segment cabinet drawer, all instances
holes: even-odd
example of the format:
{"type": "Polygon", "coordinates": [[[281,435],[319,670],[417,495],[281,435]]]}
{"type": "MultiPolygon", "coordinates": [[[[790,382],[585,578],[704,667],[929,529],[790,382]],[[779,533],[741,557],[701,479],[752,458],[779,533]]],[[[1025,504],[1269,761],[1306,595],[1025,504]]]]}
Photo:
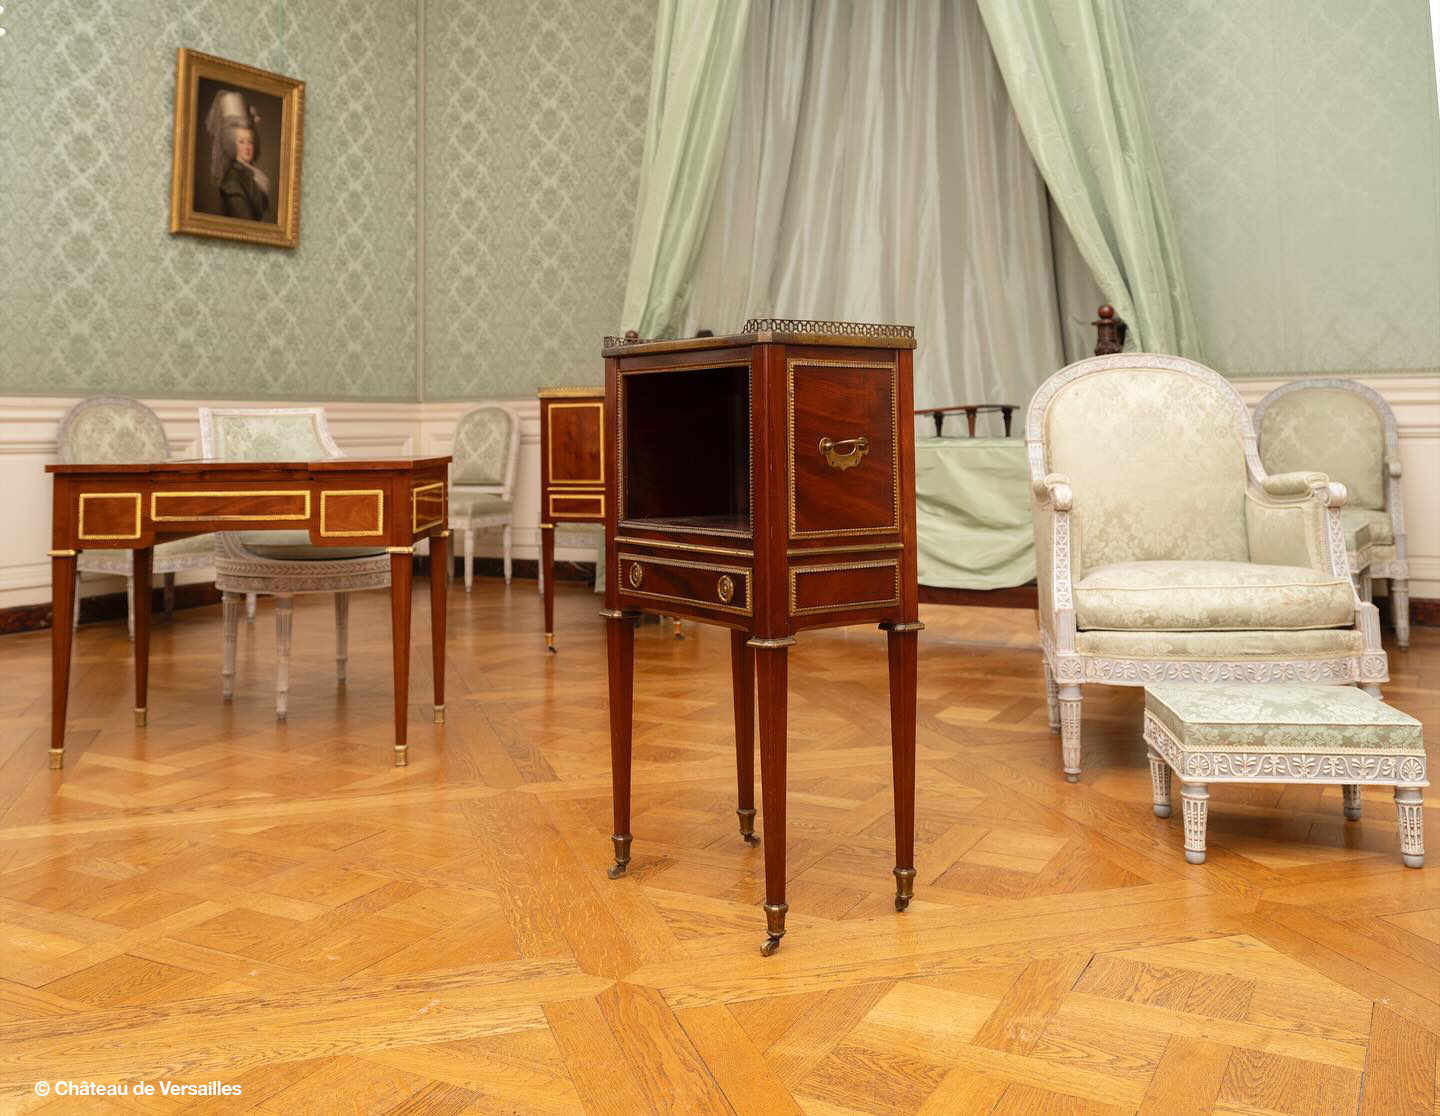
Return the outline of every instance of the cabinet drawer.
{"type": "Polygon", "coordinates": [[[899,468],[897,442],[897,366],[892,362],[843,362],[794,357],[787,362],[788,438],[788,525],[790,538],[837,537],[899,532],[899,468]]]}
{"type": "Polygon", "coordinates": [[[751,592],[751,571],[748,567],[697,562],[629,553],[619,553],[615,575],[622,596],[649,600],[685,603],[722,612],[750,615],[752,611],[751,592]]]}
{"type": "Polygon", "coordinates": [[[552,520],[581,519],[603,521],[604,513],[604,492],[550,492],[548,496],[548,516],[552,520]]]}
{"type": "Polygon", "coordinates": [[[789,571],[789,612],[792,617],[825,613],[846,612],[858,609],[898,606],[900,602],[900,559],[896,557],[862,561],[791,567],[789,571]]]}
{"type": "Polygon", "coordinates": [[[548,482],[553,485],[580,484],[604,484],[603,449],[603,402],[599,400],[546,402],[544,410],[545,459],[542,463],[548,482]]]}

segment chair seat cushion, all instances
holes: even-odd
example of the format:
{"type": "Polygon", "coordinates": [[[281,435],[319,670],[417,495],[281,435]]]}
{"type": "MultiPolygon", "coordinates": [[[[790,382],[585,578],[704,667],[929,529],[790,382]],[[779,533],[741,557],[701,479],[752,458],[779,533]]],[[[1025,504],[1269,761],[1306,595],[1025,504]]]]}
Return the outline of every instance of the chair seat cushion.
{"type": "Polygon", "coordinates": [[[1106,564],[1088,572],[1073,588],[1077,625],[1079,629],[1122,631],[1292,630],[1338,627],[1354,623],[1354,594],[1349,579],[1309,568],[1220,561],[1155,561],[1106,564]]]}
{"type": "Polygon", "coordinates": [[[1277,660],[1284,662],[1326,660],[1360,655],[1364,649],[1364,635],[1352,627],[1287,631],[1222,631],[1166,632],[1092,631],[1076,632],[1076,650],[1083,655],[1117,659],[1194,661],[1277,660]]]}
{"type": "Polygon", "coordinates": [[[1421,722],[1354,688],[1342,686],[1290,685],[1195,685],[1164,683],[1146,687],[1145,713],[1155,719],[1186,749],[1262,752],[1319,752],[1338,751],[1424,752],[1421,722]]]}
{"type": "Polygon", "coordinates": [[[452,492],[450,503],[450,518],[452,525],[460,525],[460,521],[469,521],[474,525],[478,525],[475,521],[493,519],[497,522],[510,522],[513,502],[494,495],[459,496],[452,492]]]}
{"type": "Polygon", "coordinates": [[[324,547],[312,545],[308,530],[284,531],[248,531],[239,533],[242,544],[258,557],[273,560],[296,561],[330,561],[383,556],[387,553],[383,547],[324,547]]]}
{"type": "Polygon", "coordinates": [[[158,543],[154,549],[154,558],[158,560],[214,554],[215,542],[213,534],[206,533],[181,539],[158,543]]]}
{"type": "Polygon", "coordinates": [[[1358,533],[1363,529],[1368,529],[1368,541],[1373,544],[1384,545],[1394,545],[1393,519],[1390,513],[1382,509],[1344,506],[1340,510],[1342,524],[1346,534],[1346,545],[1348,550],[1355,551],[1359,545],[1358,533]]]}

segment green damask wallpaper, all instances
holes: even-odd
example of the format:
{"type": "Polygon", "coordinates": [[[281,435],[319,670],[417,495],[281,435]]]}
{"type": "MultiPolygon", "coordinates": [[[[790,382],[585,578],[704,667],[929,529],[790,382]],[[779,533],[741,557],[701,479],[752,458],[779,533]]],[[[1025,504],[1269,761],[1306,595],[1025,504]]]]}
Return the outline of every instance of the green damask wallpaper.
{"type": "Polygon", "coordinates": [[[434,399],[531,394],[537,386],[601,382],[600,338],[619,327],[646,115],[654,34],[654,0],[426,0],[425,243],[425,395],[434,399]]]}
{"type": "Polygon", "coordinates": [[[0,49],[0,391],[256,398],[415,398],[416,4],[407,0],[9,0],[0,49]],[[183,45],[300,78],[307,82],[300,247],[292,252],[168,234],[175,48],[183,45]]]}
{"type": "Polygon", "coordinates": [[[1139,65],[1207,361],[1226,374],[1436,372],[1440,365],[1440,134],[1426,0],[1128,0],[1139,65]]]}

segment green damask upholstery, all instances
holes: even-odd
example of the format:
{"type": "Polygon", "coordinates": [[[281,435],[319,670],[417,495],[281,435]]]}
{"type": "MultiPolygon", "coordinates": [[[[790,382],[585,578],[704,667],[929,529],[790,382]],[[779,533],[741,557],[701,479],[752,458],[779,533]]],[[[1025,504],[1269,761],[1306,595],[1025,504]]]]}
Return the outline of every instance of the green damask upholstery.
{"type": "Polygon", "coordinates": [[[1364,507],[1351,507],[1347,505],[1341,508],[1341,517],[1346,536],[1346,547],[1353,552],[1360,546],[1359,532],[1363,529],[1368,532],[1368,542],[1374,545],[1393,545],[1395,541],[1392,514],[1386,510],[1364,507]]]}
{"type": "Polygon", "coordinates": [[[1198,686],[1164,683],[1146,687],[1145,709],[1185,747],[1213,751],[1272,752],[1382,751],[1423,752],[1423,730],[1419,721],[1354,688],[1293,685],[1246,686],[1238,685],[1198,686]]]}
{"type": "Polygon", "coordinates": [[[305,461],[323,459],[334,455],[322,436],[318,418],[314,413],[272,414],[253,412],[246,414],[212,413],[210,420],[211,456],[217,459],[235,461],[305,461]]]}
{"type": "Polygon", "coordinates": [[[1088,572],[1074,586],[1077,627],[1082,630],[1141,631],[1288,630],[1333,627],[1353,622],[1354,596],[1349,579],[1310,568],[1209,561],[1154,561],[1110,564],[1088,572]]]}
{"type": "Polygon", "coordinates": [[[1334,388],[1315,388],[1276,396],[1266,406],[1258,433],[1262,459],[1267,471],[1319,470],[1347,487],[1347,508],[1384,508],[1385,470],[1384,460],[1385,442],[1381,416],[1369,402],[1353,392],[1334,388]]]}
{"type": "Polygon", "coordinates": [[[1287,631],[1225,631],[1169,632],[1083,631],[1076,634],[1076,650],[1084,655],[1148,661],[1167,660],[1179,661],[1266,660],[1303,661],[1333,659],[1339,656],[1358,654],[1364,650],[1364,636],[1352,627],[1287,631]]]}
{"type": "Polygon", "coordinates": [[[383,556],[386,552],[383,547],[325,547],[312,545],[308,531],[295,530],[291,531],[253,531],[239,532],[238,537],[244,546],[258,557],[275,560],[318,561],[332,561],[344,559],[383,556]]]}
{"type": "Polygon", "coordinates": [[[480,495],[476,496],[462,496],[451,498],[450,507],[451,523],[464,519],[477,519],[489,516],[504,515],[512,510],[513,501],[497,496],[480,495]]]}
{"type": "Polygon", "coordinates": [[[494,406],[478,408],[467,413],[457,422],[453,450],[453,483],[461,485],[504,485],[512,425],[511,415],[505,408],[494,406]]]}
{"type": "Polygon", "coordinates": [[[1079,538],[1074,557],[1076,576],[1103,565],[1156,560],[1247,561],[1249,557],[1244,509],[1246,472],[1239,415],[1232,400],[1190,375],[1158,368],[1121,368],[1094,373],[1067,385],[1051,402],[1046,413],[1044,433],[1047,471],[1067,475],[1074,493],[1072,517],[1079,538]]]}
{"type": "Polygon", "coordinates": [[[158,417],[149,408],[128,399],[95,399],[74,409],[67,423],[68,460],[79,463],[146,463],[164,461],[169,455],[165,431],[158,417]]]}

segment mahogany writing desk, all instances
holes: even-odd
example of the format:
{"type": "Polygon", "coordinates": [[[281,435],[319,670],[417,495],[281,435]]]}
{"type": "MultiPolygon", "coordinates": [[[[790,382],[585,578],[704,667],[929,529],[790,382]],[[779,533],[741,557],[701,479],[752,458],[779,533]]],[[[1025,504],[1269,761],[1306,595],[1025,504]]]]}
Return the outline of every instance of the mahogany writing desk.
{"type": "Polygon", "coordinates": [[[53,476],[52,577],[53,587],[51,768],[62,767],[76,589],[76,555],[87,548],[134,550],[135,597],[135,723],[143,727],[147,718],[147,701],[151,565],[155,543],[216,530],[307,530],[315,546],[382,546],[390,553],[396,765],[406,763],[413,543],[429,537],[435,721],[443,724],[449,456],[384,459],[338,458],[307,462],[240,462],[213,460],[170,460],[147,464],[55,464],[45,467],[53,476]]]}
{"type": "Polygon", "coordinates": [[[546,644],[550,651],[555,651],[554,624],[555,579],[554,574],[555,528],[563,523],[604,523],[605,499],[605,465],[603,427],[604,389],[600,387],[565,387],[539,390],[541,456],[540,510],[541,560],[546,644]]]}
{"type": "Polygon", "coordinates": [[[629,864],[634,617],[641,612],[664,612],[731,629],[741,834],[753,845],[753,685],[758,680],[768,934],[762,952],[773,954],[785,932],[786,714],[787,652],[802,629],[875,622],[888,632],[891,735],[895,799],[897,910],[906,909],[913,891],[916,658],[918,624],[911,366],[914,332],[909,327],[763,320],[748,322],[742,335],[661,342],[606,341],[606,446],[607,617],[614,822],[615,879],[629,864]]]}

